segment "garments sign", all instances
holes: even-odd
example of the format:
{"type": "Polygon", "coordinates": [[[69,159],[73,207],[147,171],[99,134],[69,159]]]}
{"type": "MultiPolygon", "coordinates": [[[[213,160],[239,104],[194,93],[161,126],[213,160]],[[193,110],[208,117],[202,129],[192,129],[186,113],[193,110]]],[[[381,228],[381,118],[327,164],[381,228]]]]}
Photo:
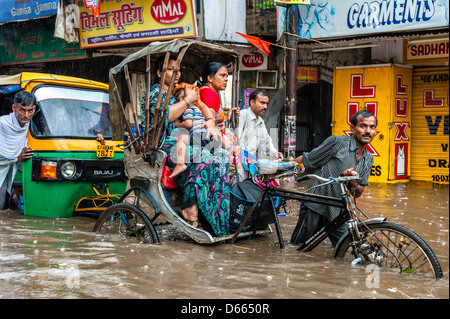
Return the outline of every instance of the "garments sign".
{"type": "Polygon", "coordinates": [[[297,82],[302,83],[318,83],[318,67],[298,66],[297,69],[297,82]]]}
{"type": "Polygon", "coordinates": [[[334,72],[333,103],[333,126],[332,130],[334,135],[351,135],[350,122],[352,115],[361,110],[366,110],[374,114],[378,118],[378,123],[376,135],[371,144],[366,146],[367,150],[373,155],[374,161],[369,181],[376,182],[386,182],[407,180],[410,175],[411,133],[411,112],[412,80],[412,67],[389,64],[375,66],[349,67],[337,68],[334,72]]]}
{"type": "MultiPolygon", "coordinates": [[[[298,5],[298,35],[304,38],[323,38],[370,34],[385,32],[392,32],[418,30],[444,27],[449,26],[449,0],[375,0],[371,1],[361,0],[341,0],[337,1],[321,0],[310,0],[310,5],[298,5]]],[[[279,7],[278,14],[278,28],[280,37],[285,24],[285,7],[279,7]]]]}
{"type": "Polygon", "coordinates": [[[1,1],[0,12],[0,24],[9,22],[18,21],[22,21],[32,19],[40,18],[56,14],[58,6],[58,0],[41,0],[37,1],[27,0],[18,0],[14,1],[1,1]]]}
{"type": "Polygon", "coordinates": [[[404,39],[404,63],[411,64],[444,62],[449,60],[449,41],[448,37],[432,37],[428,38],[420,38],[404,39]]]}
{"type": "Polygon", "coordinates": [[[412,134],[414,138],[412,141],[411,176],[411,180],[425,181],[445,184],[449,184],[449,75],[449,71],[448,67],[429,67],[427,68],[415,68],[413,74],[412,117],[413,124],[412,129],[412,134]]]}
{"type": "Polygon", "coordinates": [[[197,29],[194,8],[192,0],[156,0],[152,1],[138,0],[133,1],[106,1],[101,3],[101,11],[99,17],[94,17],[93,13],[87,8],[80,4],[80,17],[79,21],[80,31],[80,48],[86,48],[104,46],[110,46],[149,41],[164,40],[178,38],[197,37],[197,29]]]}

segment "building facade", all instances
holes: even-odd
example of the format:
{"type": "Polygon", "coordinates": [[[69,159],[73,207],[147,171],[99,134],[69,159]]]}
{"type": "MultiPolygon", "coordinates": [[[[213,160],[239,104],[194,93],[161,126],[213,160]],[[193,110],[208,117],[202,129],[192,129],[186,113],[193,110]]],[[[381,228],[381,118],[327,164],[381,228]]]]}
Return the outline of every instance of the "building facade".
{"type": "MultiPolygon", "coordinates": [[[[382,0],[369,2],[361,0],[310,0],[308,5],[295,5],[295,19],[288,14],[287,6],[275,5],[274,1],[252,0],[143,0],[101,1],[98,17],[80,0],[5,1],[0,9],[0,74],[13,74],[25,71],[42,72],[83,77],[108,83],[108,70],[119,63],[127,55],[155,41],[184,37],[222,44],[239,51],[238,87],[221,95],[225,108],[236,106],[248,108],[248,96],[255,88],[264,88],[269,92],[270,104],[265,117],[267,126],[279,149],[291,154],[299,155],[316,147],[331,134],[348,134],[348,120],[352,113],[364,108],[373,111],[380,120],[379,131],[370,149],[375,158],[371,180],[382,182],[417,180],[448,184],[448,136],[449,128],[448,67],[449,55],[448,28],[449,24],[448,1],[436,0],[382,0]],[[285,117],[286,97],[286,73],[291,66],[297,69],[295,116],[285,117]],[[261,51],[236,32],[259,37],[271,44],[269,55],[261,51]],[[287,65],[288,44],[294,37],[296,41],[296,66],[287,65]]],[[[146,79],[142,73],[131,70],[133,86],[139,99],[146,79]]]]}

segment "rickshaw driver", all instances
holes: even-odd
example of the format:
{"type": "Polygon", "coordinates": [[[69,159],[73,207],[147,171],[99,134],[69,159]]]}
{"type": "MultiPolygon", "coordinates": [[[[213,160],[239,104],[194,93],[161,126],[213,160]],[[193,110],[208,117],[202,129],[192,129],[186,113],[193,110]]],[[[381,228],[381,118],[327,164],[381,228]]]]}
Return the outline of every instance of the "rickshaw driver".
{"type": "Polygon", "coordinates": [[[24,91],[19,91],[14,97],[11,113],[0,117],[0,206],[0,210],[4,208],[6,198],[6,194],[11,188],[19,163],[32,157],[34,153],[32,148],[26,147],[29,124],[34,114],[36,99],[34,94],[24,91]]]}

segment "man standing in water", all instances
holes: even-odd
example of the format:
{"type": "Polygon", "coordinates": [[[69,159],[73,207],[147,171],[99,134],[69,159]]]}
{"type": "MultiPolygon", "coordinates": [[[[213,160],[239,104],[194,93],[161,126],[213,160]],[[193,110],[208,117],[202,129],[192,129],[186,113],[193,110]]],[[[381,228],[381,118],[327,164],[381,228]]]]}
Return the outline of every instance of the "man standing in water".
{"type": "Polygon", "coordinates": [[[26,148],[28,127],[35,110],[36,99],[34,94],[24,91],[19,91],[14,98],[12,108],[12,113],[0,117],[0,211],[4,208],[6,197],[6,193],[10,190],[17,170],[18,164],[22,161],[31,157],[34,153],[32,148],[26,148]]]}
{"type": "MultiPolygon", "coordinates": [[[[372,154],[367,151],[366,146],[372,141],[376,134],[377,120],[373,114],[367,111],[359,111],[352,116],[350,126],[352,134],[349,136],[330,136],[320,145],[315,149],[295,159],[297,163],[304,164],[306,170],[314,169],[316,174],[326,178],[340,176],[338,175],[349,176],[359,174],[361,179],[359,183],[355,180],[349,182],[349,189],[354,193],[355,197],[361,196],[366,185],[368,185],[368,179],[372,168],[373,160],[372,154]]],[[[316,203],[302,203],[298,221],[291,238],[291,244],[302,244],[341,212],[339,208],[316,203]]],[[[309,187],[311,193],[340,198],[340,189],[339,185],[329,184],[325,186],[315,187],[322,182],[314,179],[310,182],[309,187]]],[[[345,224],[329,236],[334,247],[340,238],[346,231],[345,224]]]]}

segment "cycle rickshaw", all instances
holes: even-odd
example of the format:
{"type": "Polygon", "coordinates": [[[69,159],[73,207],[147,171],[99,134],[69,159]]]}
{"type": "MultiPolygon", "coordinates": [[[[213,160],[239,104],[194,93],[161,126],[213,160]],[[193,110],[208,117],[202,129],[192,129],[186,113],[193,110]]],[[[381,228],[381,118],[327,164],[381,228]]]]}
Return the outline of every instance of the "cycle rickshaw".
{"type": "MultiPolygon", "coordinates": [[[[341,198],[333,198],[272,186],[271,181],[290,176],[299,177],[303,173],[292,163],[286,162],[279,166],[258,167],[259,182],[264,183],[260,195],[251,206],[237,231],[228,235],[217,237],[202,229],[192,227],[177,212],[176,192],[164,186],[162,180],[162,174],[166,157],[165,153],[157,150],[159,132],[163,123],[158,123],[150,132],[148,122],[142,133],[138,130],[133,134],[132,123],[138,126],[136,107],[138,102],[134,100],[128,65],[139,60],[146,59],[147,94],[150,88],[150,70],[152,55],[166,54],[167,59],[170,52],[178,53],[178,59],[174,70],[180,69],[181,62],[187,51],[186,59],[189,65],[200,65],[211,59],[233,64],[233,80],[237,82],[237,52],[223,47],[198,41],[178,39],[166,42],[155,42],[125,58],[120,64],[110,70],[110,94],[115,101],[123,113],[125,131],[129,134],[124,146],[124,158],[126,173],[130,182],[130,187],[115,204],[105,210],[98,219],[94,227],[94,231],[105,234],[116,234],[137,239],[142,242],[160,243],[157,227],[169,223],[199,244],[211,244],[228,240],[233,242],[239,238],[272,232],[269,224],[260,228],[258,223],[263,207],[270,210],[273,223],[276,227],[280,248],[285,248],[277,216],[281,206],[276,207],[275,199],[317,202],[341,208],[342,213],[298,249],[302,251],[310,251],[325,239],[337,227],[346,224],[348,231],[342,238],[335,248],[335,257],[350,258],[351,264],[366,263],[374,263],[381,267],[398,269],[402,272],[424,273],[440,279],[443,275],[439,262],[430,247],[416,234],[402,226],[386,222],[384,218],[370,218],[357,208],[346,185],[350,179],[357,179],[359,176],[323,178],[315,175],[304,175],[299,179],[319,178],[324,184],[339,183],[342,193],[341,198]],[[123,70],[133,111],[132,120],[128,119],[115,78],[123,70]],[[257,216],[252,227],[244,229],[253,214],[257,216]],[[165,222],[159,224],[158,220],[161,216],[165,217],[165,222]]],[[[165,112],[168,104],[156,106],[157,111],[165,112]]],[[[172,92],[175,76],[168,91],[172,92]]],[[[234,82],[235,94],[238,86],[234,82]]]]}

